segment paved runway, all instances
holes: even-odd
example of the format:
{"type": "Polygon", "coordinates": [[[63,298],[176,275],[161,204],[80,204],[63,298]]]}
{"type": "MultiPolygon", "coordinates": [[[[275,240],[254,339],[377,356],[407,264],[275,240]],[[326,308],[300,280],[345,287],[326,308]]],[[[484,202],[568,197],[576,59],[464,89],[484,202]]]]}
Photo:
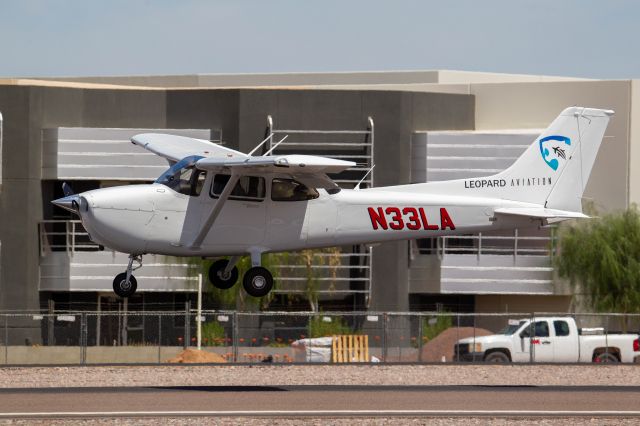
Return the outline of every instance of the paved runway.
{"type": "Polygon", "coordinates": [[[452,386],[239,386],[187,386],[181,387],[51,388],[25,389],[0,389],[0,418],[44,416],[48,417],[137,416],[288,416],[368,416],[519,416],[523,417],[542,416],[640,416],[640,387],[604,387],[452,386]]]}

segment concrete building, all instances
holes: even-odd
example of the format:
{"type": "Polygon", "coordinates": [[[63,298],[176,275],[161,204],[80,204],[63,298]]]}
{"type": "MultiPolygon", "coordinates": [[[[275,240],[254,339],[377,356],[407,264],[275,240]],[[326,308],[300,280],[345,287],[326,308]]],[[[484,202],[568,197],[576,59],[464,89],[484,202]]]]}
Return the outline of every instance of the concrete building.
{"type": "MultiPolygon", "coordinates": [[[[640,198],[640,149],[640,101],[637,81],[610,81],[538,76],[439,71],[406,72],[57,78],[42,80],[0,80],[0,111],[5,119],[2,152],[0,310],[47,308],[53,302],[57,308],[113,309],[119,302],[110,295],[112,277],[124,269],[125,255],[98,249],[82,236],[82,228],[48,202],[61,194],[60,183],[68,180],[77,191],[109,185],[150,181],[162,172],[165,162],[130,145],[127,138],[145,128],[207,138],[248,153],[267,133],[290,134],[291,144],[280,149],[360,159],[360,169],[336,178],[351,187],[372,163],[376,163],[373,185],[378,186],[492,174],[507,167],[565,106],[582,105],[616,110],[584,196],[601,211],[623,209],[640,198]]],[[[525,230],[503,235],[478,235],[381,244],[369,252],[367,248],[342,248],[347,274],[330,288],[320,279],[321,300],[329,307],[352,307],[379,310],[433,309],[440,306],[459,311],[494,311],[569,310],[572,296],[566,285],[554,278],[549,230],[525,230]]],[[[186,261],[149,256],[139,273],[140,300],[128,302],[146,309],[178,307],[192,296],[194,277],[186,261]]],[[[280,289],[282,293],[296,294],[295,279],[280,289]]]]}

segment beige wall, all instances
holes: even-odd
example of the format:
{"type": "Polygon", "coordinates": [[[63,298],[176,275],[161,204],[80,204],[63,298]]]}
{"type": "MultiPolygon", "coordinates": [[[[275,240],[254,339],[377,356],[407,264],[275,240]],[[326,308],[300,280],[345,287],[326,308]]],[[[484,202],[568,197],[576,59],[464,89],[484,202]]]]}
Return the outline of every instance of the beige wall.
{"type": "Polygon", "coordinates": [[[520,313],[545,312],[569,312],[571,301],[571,296],[548,296],[526,295],[476,295],[476,312],[481,313],[509,312],[520,313]]]}
{"type": "Polygon", "coordinates": [[[640,204],[640,80],[631,80],[631,95],[629,116],[630,118],[630,123],[629,170],[629,202],[632,203],[640,204]]]}

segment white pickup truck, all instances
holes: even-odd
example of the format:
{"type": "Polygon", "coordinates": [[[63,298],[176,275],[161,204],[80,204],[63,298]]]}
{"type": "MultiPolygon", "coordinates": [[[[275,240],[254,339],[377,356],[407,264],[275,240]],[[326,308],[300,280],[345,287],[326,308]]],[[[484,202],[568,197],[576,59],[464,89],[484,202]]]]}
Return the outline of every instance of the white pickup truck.
{"type": "Polygon", "coordinates": [[[454,361],[479,361],[500,363],[515,362],[594,362],[605,363],[622,362],[627,363],[640,362],[640,340],[638,334],[604,334],[604,329],[578,329],[574,317],[535,317],[533,324],[531,319],[510,320],[509,325],[498,334],[461,339],[454,346],[454,361]]]}

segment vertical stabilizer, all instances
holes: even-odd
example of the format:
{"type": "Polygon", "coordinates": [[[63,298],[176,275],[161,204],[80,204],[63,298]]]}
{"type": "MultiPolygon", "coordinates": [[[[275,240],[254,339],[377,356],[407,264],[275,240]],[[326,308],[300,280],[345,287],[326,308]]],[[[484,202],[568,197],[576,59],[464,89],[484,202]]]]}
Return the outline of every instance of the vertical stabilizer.
{"type": "Polygon", "coordinates": [[[579,107],[572,107],[564,110],[526,151],[506,170],[496,175],[494,179],[503,179],[507,182],[499,198],[542,204],[547,208],[578,212],[582,212],[581,199],[612,112],[614,111],[579,107]]]}

